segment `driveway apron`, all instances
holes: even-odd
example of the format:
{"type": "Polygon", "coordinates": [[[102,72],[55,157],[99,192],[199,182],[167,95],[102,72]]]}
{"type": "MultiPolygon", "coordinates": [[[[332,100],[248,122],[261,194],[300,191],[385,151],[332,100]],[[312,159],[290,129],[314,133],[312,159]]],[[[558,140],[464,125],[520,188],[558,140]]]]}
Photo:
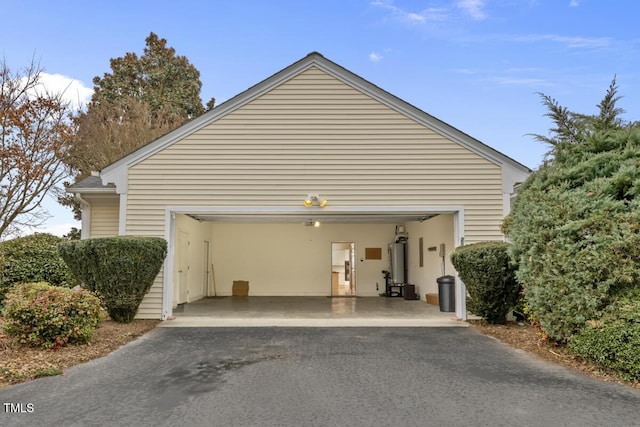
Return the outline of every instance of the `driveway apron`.
{"type": "Polygon", "coordinates": [[[0,390],[0,425],[5,426],[306,426],[568,426],[639,425],[640,392],[625,386],[595,380],[578,373],[537,359],[508,347],[469,328],[158,328],[106,357],[69,369],[63,376],[44,378],[0,390]]]}

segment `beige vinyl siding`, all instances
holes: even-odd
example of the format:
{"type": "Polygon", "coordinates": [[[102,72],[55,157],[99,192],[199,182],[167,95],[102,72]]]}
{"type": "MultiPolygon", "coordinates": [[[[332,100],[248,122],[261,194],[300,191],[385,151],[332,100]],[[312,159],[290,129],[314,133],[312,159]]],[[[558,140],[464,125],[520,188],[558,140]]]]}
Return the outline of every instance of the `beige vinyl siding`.
{"type": "Polygon", "coordinates": [[[162,315],[162,279],[164,272],[164,266],[160,271],[148,294],[144,297],[143,301],[140,305],[135,318],[146,319],[160,319],[162,315]]]}
{"type": "Polygon", "coordinates": [[[110,237],[118,235],[119,227],[119,206],[101,206],[92,206],[90,211],[91,223],[90,238],[110,237]]]}
{"type": "MultiPolygon", "coordinates": [[[[319,193],[333,205],[368,206],[465,206],[465,242],[501,239],[500,226],[503,212],[501,171],[500,167],[315,67],[314,66],[216,121],[135,165],[129,171],[127,218],[127,234],[164,236],[165,206],[249,206],[253,205],[298,206],[308,192],[319,193]]],[[[146,309],[160,313],[162,290],[160,277],[148,298],[146,309]]]]}

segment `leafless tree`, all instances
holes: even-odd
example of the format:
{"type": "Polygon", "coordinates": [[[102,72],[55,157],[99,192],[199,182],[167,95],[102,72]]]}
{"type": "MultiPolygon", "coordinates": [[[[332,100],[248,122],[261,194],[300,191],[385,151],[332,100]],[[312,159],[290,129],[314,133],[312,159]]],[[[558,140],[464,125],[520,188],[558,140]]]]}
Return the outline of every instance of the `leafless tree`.
{"type": "Polygon", "coordinates": [[[3,59],[0,63],[0,239],[15,234],[22,228],[41,225],[49,215],[41,204],[43,198],[59,184],[68,174],[63,162],[73,134],[70,104],[63,99],[63,93],[52,93],[40,83],[42,68],[34,61],[23,69],[12,71],[3,59]]]}

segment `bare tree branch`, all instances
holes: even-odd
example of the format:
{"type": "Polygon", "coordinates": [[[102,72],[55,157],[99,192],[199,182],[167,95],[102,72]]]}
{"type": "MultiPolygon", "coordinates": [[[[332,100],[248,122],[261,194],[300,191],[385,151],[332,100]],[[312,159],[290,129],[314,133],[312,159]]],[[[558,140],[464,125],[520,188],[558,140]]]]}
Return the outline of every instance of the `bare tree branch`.
{"type": "Polygon", "coordinates": [[[68,175],[63,159],[67,151],[73,134],[69,103],[63,100],[62,93],[54,95],[41,86],[40,81],[42,70],[35,62],[21,70],[13,73],[4,60],[0,64],[0,238],[15,234],[19,227],[40,225],[48,217],[41,205],[43,198],[68,175]]]}

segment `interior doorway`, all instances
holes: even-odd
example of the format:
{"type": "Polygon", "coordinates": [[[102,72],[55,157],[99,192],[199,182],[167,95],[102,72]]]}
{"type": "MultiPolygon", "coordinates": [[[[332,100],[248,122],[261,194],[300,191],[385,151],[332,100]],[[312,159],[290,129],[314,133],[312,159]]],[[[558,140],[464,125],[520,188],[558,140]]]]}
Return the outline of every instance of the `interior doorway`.
{"type": "Polygon", "coordinates": [[[331,242],[331,249],[332,253],[331,262],[331,296],[356,296],[356,283],[355,242],[331,242]]]}

